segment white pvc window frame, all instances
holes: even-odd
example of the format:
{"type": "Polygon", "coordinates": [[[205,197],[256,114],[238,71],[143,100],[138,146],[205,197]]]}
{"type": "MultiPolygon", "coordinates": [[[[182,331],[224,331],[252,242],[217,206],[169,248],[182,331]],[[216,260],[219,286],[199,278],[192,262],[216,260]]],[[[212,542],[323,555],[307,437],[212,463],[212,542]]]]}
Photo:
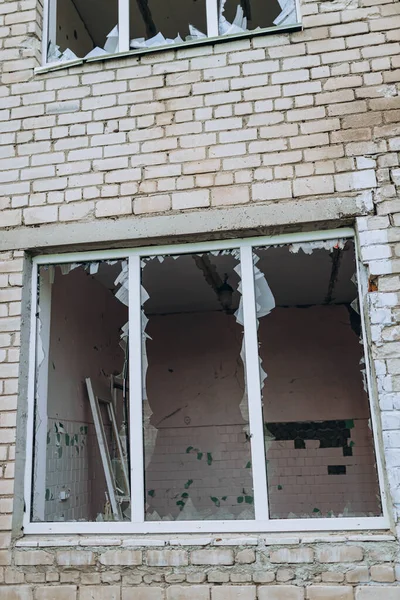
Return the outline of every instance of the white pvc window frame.
{"type": "Polygon", "coordinates": [[[385,490],[383,460],[378,434],[378,408],[371,377],[364,310],[367,287],[355,242],[360,309],[369,400],[381,501],[383,515],[378,517],[343,517],[287,519],[270,519],[268,512],[268,497],[266,463],[264,443],[255,297],[255,289],[252,248],[311,241],[338,239],[352,239],[356,242],[354,230],[349,227],[333,230],[303,232],[261,237],[152,247],[46,255],[32,258],[31,327],[29,357],[28,390],[27,443],[26,449],[24,533],[31,534],[133,534],[226,533],[376,530],[389,529],[391,524],[388,496],[385,490]],[[145,522],[144,497],[144,463],[142,405],[141,258],[158,255],[193,253],[234,249],[240,250],[244,322],[245,359],[252,461],[255,516],[254,520],[161,521],[145,522]],[[131,521],[109,522],[31,522],[33,473],[34,427],[37,330],[38,266],[43,265],[109,260],[127,259],[129,264],[129,344],[130,412],[131,514],[131,521]]]}
{"type": "MultiPolygon", "coordinates": [[[[206,9],[207,31],[207,38],[182,43],[137,50],[130,49],[130,0],[112,0],[118,2],[118,29],[119,35],[118,54],[135,53],[140,53],[144,51],[157,51],[190,45],[195,45],[218,41],[229,40],[233,38],[271,33],[272,34],[284,31],[297,30],[301,27],[301,17],[300,0],[294,0],[296,12],[296,23],[288,25],[282,25],[230,35],[219,35],[218,14],[218,0],[204,0],[206,9]]],[[[61,62],[48,62],[47,57],[49,41],[56,45],[57,17],[57,0],[44,0],[43,17],[42,58],[42,66],[47,68],[52,67],[68,66],[85,62],[85,58],[78,58],[77,60],[61,62]]],[[[117,54],[109,54],[97,58],[89,59],[89,61],[104,60],[117,54]]]]}

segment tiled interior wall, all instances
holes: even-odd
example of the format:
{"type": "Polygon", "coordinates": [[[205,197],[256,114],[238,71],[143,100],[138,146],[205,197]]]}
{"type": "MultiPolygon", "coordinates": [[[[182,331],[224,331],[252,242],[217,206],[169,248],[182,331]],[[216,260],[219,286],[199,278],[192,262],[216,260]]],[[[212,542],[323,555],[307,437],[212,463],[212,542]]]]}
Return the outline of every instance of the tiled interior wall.
{"type": "MultiPolygon", "coordinates": [[[[98,443],[93,423],[82,423],[67,421],[62,422],[64,433],[60,433],[59,422],[54,419],[49,419],[48,428],[46,466],[45,520],[53,521],[95,520],[99,513],[103,513],[106,502],[105,490],[106,490],[104,475],[98,443]],[[61,491],[67,491],[69,495],[67,500],[60,500],[61,491]]],[[[111,427],[105,421],[105,433],[110,443],[111,427]]]]}
{"type": "Polygon", "coordinates": [[[148,504],[147,519],[154,519],[154,510],[161,516],[177,519],[239,519],[254,518],[254,506],[250,446],[246,438],[242,425],[219,425],[214,426],[178,428],[164,428],[159,430],[154,454],[149,467],[146,472],[146,499],[148,504]],[[187,453],[188,448],[194,449],[187,453]],[[183,495],[188,494],[189,500],[183,495]]]}
{"type": "Polygon", "coordinates": [[[49,418],[48,425],[46,463],[45,519],[50,521],[87,519],[91,512],[91,505],[92,499],[91,488],[94,472],[89,469],[90,455],[96,442],[89,433],[89,423],[79,423],[67,421],[62,422],[62,432],[60,432],[60,421],[49,418]],[[59,494],[64,491],[69,494],[68,500],[61,500],[59,494]]]}
{"type": "Polygon", "coordinates": [[[375,460],[371,434],[367,419],[356,419],[352,430],[349,445],[352,451],[352,456],[344,456],[342,447],[320,448],[320,440],[305,440],[305,449],[295,449],[293,441],[271,441],[266,455],[268,462],[267,466],[270,513],[272,518],[344,516],[380,515],[379,487],[375,467],[375,460]],[[346,474],[333,473],[329,474],[328,467],[346,467],[346,474]]]}

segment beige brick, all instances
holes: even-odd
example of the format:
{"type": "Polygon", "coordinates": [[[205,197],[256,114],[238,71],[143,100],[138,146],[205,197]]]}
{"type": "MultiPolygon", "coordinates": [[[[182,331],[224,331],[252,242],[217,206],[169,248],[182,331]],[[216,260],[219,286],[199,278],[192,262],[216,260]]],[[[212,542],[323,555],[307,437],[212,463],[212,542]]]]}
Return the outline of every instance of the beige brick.
{"type": "Polygon", "coordinates": [[[345,576],[343,572],[331,571],[326,571],[321,574],[321,577],[323,582],[334,583],[340,583],[344,580],[345,576]]]}
{"type": "MultiPolygon", "coordinates": [[[[101,586],[80,586],[80,595],[79,600],[120,600],[121,596],[121,588],[118,586],[114,586],[105,585],[101,586]]],[[[136,597],[139,598],[139,596],[136,597]]]]}
{"type": "Polygon", "coordinates": [[[194,190],[187,192],[176,192],[172,194],[172,208],[175,210],[202,207],[206,207],[210,205],[210,194],[209,190],[203,189],[205,190],[194,190]]]}
{"type": "Polygon", "coordinates": [[[270,561],[273,563],[312,563],[314,559],[314,554],[312,549],[308,548],[298,548],[294,549],[286,548],[281,548],[270,553],[270,561]]]}
{"type": "Polygon", "coordinates": [[[395,577],[394,568],[388,565],[376,565],[370,567],[371,579],[374,581],[384,583],[392,583],[395,581],[395,577]]]}
{"type": "Polygon", "coordinates": [[[322,194],[328,194],[334,192],[334,186],[333,177],[326,175],[324,176],[319,176],[299,178],[294,180],[293,185],[293,190],[294,196],[304,196],[322,194]]]}
{"type": "Polygon", "coordinates": [[[20,571],[16,570],[12,568],[6,568],[4,572],[4,580],[6,584],[12,584],[10,585],[20,584],[24,583],[24,573],[20,571]]]}
{"type": "Polygon", "coordinates": [[[113,566],[127,566],[142,565],[142,552],[139,550],[109,550],[99,556],[99,562],[104,565],[113,566]]]}
{"type": "Polygon", "coordinates": [[[361,586],[356,589],[355,596],[355,600],[400,600],[400,586],[392,587],[384,586],[386,587],[377,586],[365,587],[361,586]]]}
{"type": "Polygon", "coordinates": [[[366,566],[360,566],[350,570],[346,573],[346,581],[350,583],[354,583],[365,582],[369,581],[369,574],[368,567],[366,566]]]}
{"type": "Polygon", "coordinates": [[[210,590],[209,586],[200,585],[180,586],[173,586],[168,587],[166,593],[166,600],[209,600],[210,596],[210,590]]]}
{"type": "Polygon", "coordinates": [[[353,588],[348,586],[316,586],[307,587],[306,592],[306,600],[353,600],[353,588]]]}
{"type": "Polygon", "coordinates": [[[236,185],[231,187],[216,187],[211,190],[211,206],[231,205],[236,204],[241,204],[249,202],[249,191],[248,187],[244,186],[240,186],[236,185]]]}
{"type": "Polygon", "coordinates": [[[94,202],[84,201],[86,202],[73,203],[61,206],[59,210],[59,221],[74,221],[84,219],[88,217],[93,213],[94,209],[94,202]]]}
{"type": "Polygon", "coordinates": [[[323,563],[338,563],[355,562],[363,560],[363,551],[361,547],[349,545],[343,545],[339,546],[332,545],[320,547],[316,551],[316,560],[323,563]]]}
{"type": "Polygon", "coordinates": [[[165,596],[164,589],[160,587],[154,587],[134,586],[136,587],[122,588],[122,600],[164,600],[165,596]]]}
{"type": "Polygon", "coordinates": [[[221,586],[219,587],[213,587],[211,590],[211,600],[256,600],[256,586],[221,586]]]}
{"type": "Polygon", "coordinates": [[[58,210],[57,206],[44,206],[42,207],[36,207],[28,208],[24,209],[23,214],[24,221],[26,225],[34,225],[39,224],[56,222],[58,218],[58,210]]]}
{"type": "Polygon", "coordinates": [[[232,550],[228,549],[214,549],[212,550],[196,550],[192,552],[190,558],[193,565],[234,565],[234,555],[232,550]]]}
{"type": "Polygon", "coordinates": [[[97,201],[96,204],[95,211],[96,217],[103,217],[123,215],[132,213],[132,202],[130,198],[117,198],[119,199],[101,200],[97,201]]]}
{"type": "Polygon", "coordinates": [[[239,551],[236,555],[236,562],[240,564],[249,564],[254,563],[256,559],[256,555],[254,550],[250,549],[244,549],[239,551]]]}
{"type": "Polygon", "coordinates": [[[64,551],[57,551],[57,563],[62,566],[69,567],[84,567],[92,565],[95,563],[94,553],[90,551],[76,550],[68,550],[64,551]]]}
{"type": "Polygon", "coordinates": [[[283,585],[277,586],[260,586],[258,589],[258,600],[304,600],[304,588],[300,587],[283,585]]]}
{"type": "Polygon", "coordinates": [[[152,566],[166,567],[167,566],[184,566],[188,564],[188,556],[186,551],[182,550],[148,550],[146,554],[147,560],[147,565],[152,566]]]}
{"type": "MultiPolygon", "coordinates": [[[[9,550],[1,550],[0,553],[0,565],[3,566],[11,564],[11,551],[9,550]]],[[[2,400],[3,402],[3,397],[2,400]]]]}
{"type": "Polygon", "coordinates": [[[49,565],[53,564],[54,558],[52,554],[45,551],[39,550],[30,550],[26,551],[16,551],[15,556],[15,563],[17,566],[22,565],[34,566],[39,565],[49,565]]]}
{"type": "Polygon", "coordinates": [[[169,195],[163,194],[165,195],[151,196],[140,198],[136,198],[134,201],[134,213],[137,214],[154,213],[167,211],[171,209],[171,199],[169,195]]]}
{"type": "Polygon", "coordinates": [[[255,571],[253,574],[253,579],[254,583],[264,584],[273,582],[275,579],[275,572],[271,570],[271,571],[266,570],[264,571],[259,570],[261,571],[255,571]]]}
{"type": "Polygon", "coordinates": [[[73,585],[59,586],[52,586],[48,585],[43,587],[37,587],[35,591],[35,600],[76,600],[77,594],[77,587],[73,585]]]}
{"type": "Polygon", "coordinates": [[[0,585],[0,596],[1,600],[33,600],[33,594],[31,586],[18,585],[20,586],[4,586],[0,585]]]}
{"type": "Polygon", "coordinates": [[[225,583],[229,582],[229,572],[225,571],[213,570],[214,571],[209,571],[207,574],[207,580],[212,583],[225,583]]]}
{"type": "Polygon", "coordinates": [[[287,181],[280,181],[276,182],[261,183],[253,184],[252,188],[252,192],[253,200],[274,200],[278,199],[291,198],[292,196],[291,182],[287,181]]]}

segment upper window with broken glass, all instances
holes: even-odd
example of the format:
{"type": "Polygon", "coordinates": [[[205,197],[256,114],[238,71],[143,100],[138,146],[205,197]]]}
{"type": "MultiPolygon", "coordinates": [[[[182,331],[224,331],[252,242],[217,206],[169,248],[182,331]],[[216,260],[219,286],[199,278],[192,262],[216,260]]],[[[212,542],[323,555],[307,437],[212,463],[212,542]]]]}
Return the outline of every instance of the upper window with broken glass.
{"type": "Polygon", "coordinates": [[[45,0],[45,13],[47,17],[47,28],[44,38],[44,64],[60,63],[106,56],[121,52],[138,51],[184,44],[190,42],[195,43],[222,36],[234,36],[300,26],[300,16],[297,0],[211,0],[119,0],[101,1],[89,0],[45,0]]]}
{"type": "Polygon", "coordinates": [[[46,256],[34,259],[35,314],[31,355],[35,357],[29,389],[30,430],[28,434],[27,475],[25,532],[98,532],[173,533],[189,531],[226,532],[381,528],[387,524],[375,418],[371,408],[368,357],[359,293],[362,270],[356,263],[354,240],[327,233],[289,243],[262,239],[215,242],[174,247],[86,253],[70,262],[62,255],[49,262],[46,256]]]}

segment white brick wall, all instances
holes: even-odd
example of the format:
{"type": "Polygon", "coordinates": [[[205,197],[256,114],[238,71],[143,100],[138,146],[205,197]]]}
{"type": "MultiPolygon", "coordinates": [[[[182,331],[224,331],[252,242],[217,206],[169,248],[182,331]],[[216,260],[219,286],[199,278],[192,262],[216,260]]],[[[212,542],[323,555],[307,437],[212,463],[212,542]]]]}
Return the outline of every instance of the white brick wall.
{"type": "MultiPolygon", "coordinates": [[[[368,300],[369,337],[382,416],[383,444],[396,520],[400,509],[400,340],[400,203],[399,199],[400,99],[398,92],[400,73],[399,3],[391,0],[302,1],[304,31],[227,41],[213,46],[189,47],[93,63],[41,74],[32,73],[39,62],[42,6],[40,0],[3,0],[0,4],[0,229],[18,234],[21,247],[0,253],[0,558],[0,596],[6,600],[76,600],[137,597],[146,600],[192,599],[273,600],[398,600],[400,592],[394,578],[397,548],[392,539],[363,540],[361,557],[352,554],[353,543],[343,537],[343,544],[331,553],[319,547],[293,548],[282,554],[283,539],[270,553],[261,540],[254,566],[214,558],[199,568],[195,552],[182,554],[178,564],[167,554],[151,565],[151,555],[142,557],[145,565],[126,568],[114,558],[74,556],[71,549],[68,564],[52,551],[23,557],[10,551],[21,319],[22,253],[27,233],[37,227],[67,227],[73,244],[75,226],[119,220],[140,229],[140,220],[151,215],[217,211],[230,206],[285,205],[290,202],[307,207],[316,199],[346,198],[371,190],[374,203],[373,214],[357,218],[361,257],[374,281],[368,300]],[[311,557],[310,569],[288,563],[292,556],[311,557]]],[[[311,210],[304,222],[321,222],[320,213],[311,210]]]]}

